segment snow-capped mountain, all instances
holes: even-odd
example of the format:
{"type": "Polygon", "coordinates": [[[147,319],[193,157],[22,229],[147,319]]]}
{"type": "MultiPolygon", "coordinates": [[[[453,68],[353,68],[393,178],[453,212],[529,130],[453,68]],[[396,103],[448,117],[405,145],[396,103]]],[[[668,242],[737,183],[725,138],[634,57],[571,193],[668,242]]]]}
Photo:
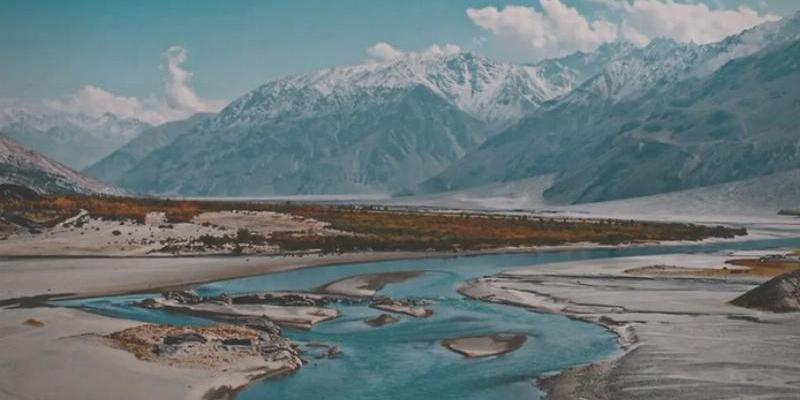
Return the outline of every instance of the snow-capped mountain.
{"type": "MultiPolygon", "coordinates": [[[[192,195],[216,195],[322,194],[390,192],[423,180],[440,171],[484,140],[488,130],[485,124],[459,109],[424,86],[387,89],[348,107],[338,108],[334,104],[302,117],[278,117],[271,119],[247,120],[237,119],[232,123],[223,125],[223,121],[231,121],[226,108],[219,116],[179,137],[171,144],[150,154],[118,180],[121,186],[138,192],[192,195]]],[[[245,115],[259,115],[248,108],[261,106],[259,101],[235,112],[245,115]]]]}
{"type": "Polygon", "coordinates": [[[171,144],[145,158],[115,182],[140,192],[203,195],[391,192],[411,186],[439,172],[474,148],[495,132],[536,109],[544,101],[566,93],[576,81],[550,82],[540,66],[521,66],[495,62],[469,53],[447,54],[409,54],[390,61],[332,68],[304,75],[288,77],[268,83],[234,101],[214,118],[178,138],[171,144]]]}
{"type": "Polygon", "coordinates": [[[800,44],[800,39],[780,47],[769,46],[756,54],[732,60],[707,77],[686,80],[655,96],[622,103],[587,130],[592,134],[607,131],[616,132],[589,151],[591,156],[566,167],[554,184],[544,195],[551,200],[571,202],[588,202],[653,194],[751,178],[800,167],[800,132],[797,125],[797,117],[800,107],[800,44]]]}
{"type": "Polygon", "coordinates": [[[150,125],[135,119],[124,119],[108,113],[98,117],[62,112],[43,106],[17,105],[0,107],[0,132],[10,137],[29,148],[35,150],[75,169],[81,169],[99,160],[135,137],[150,125]]]}
{"type": "MultiPolygon", "coordinates": [[[[739,60],[753,60],[773,51],[777,60],[782,55],[791,54],[790,45],[800,40],[800,15],[758,26],[719,42],[705,45],[679,44],[669,40],[659,39],[640,49],[634,49],[610,60],[601,72],[563,96],[547,103],[506,131],[492,138],[439,175],[424,183],[419,190],[423,192],[450,190],[531,177],[551,173],[561,173],[553,189],[545,193],[553,199],[566,202],[602,200],[715,183],[752,176],[756,171],[727,176],[709,174],[690,182],[684,179],[672,180],[669,184],[655,185],[656,180],[638,182],[640,191],[635,190],[634,177],[621,176],[613,158],[604,159],[607,165],[600,167],[601,154],[609,154],[611,146],[623,144],[616,138],[633,135],[650,138],[646,142],[682,146],[706,137],[708,132],[694,129],[714,129],[706,124],[705,118],[715,119],[707,113],[722,111],[735,116],[726,122],[748,120],[736,114],[747,111],[734,102],[761,95],[766,85],[750,75],[742,75],[742,90],[729,93],[730,99],[723,97],[723,87],[709,83],[732,71],[723,69],[739,60]],[[583,167],[584,179],[590,176],[597,178],[591,196],[576,188],[566,189],[566,176],[583,167]],[[657,111],[671,113],[662,119],[671,121],[681,119],[681,123],[660,125],[676,134],[668,140],[662,138],[670,136],[648,118],[662,118],[657,111]],[[700,109],[693,104],[698,98],[713,99],[725,107],[712,111],[711,103],[700,109]],[[599,176],[600,171],[620,181],[613,184],[599,176]],[[703,87],[710,92],[688,94],[687,89],[703,87]],[[608,190],[600,189],[600,183],[618,187],[608,190]],[[677,133],[694,132],[694,137],[677,133]],[[652,140],[657,131],[662,139],[652,140]],[[653,104],[659,104],[656,109],[647,108],[653,104]]],[[[747,141],[758,150],[767,149],[766,142],[782,137],[782,129],[773,123],[788,118],[781,99],[764,96],[752,109],[759,109],[767,119],[752,122],[747,129],[768,131],[761,137],[748,135],[747,141]]],[[[649,160],[645,158],[638,167],[628,172],[645,171],[652,176],[658,171],[681,170],[664,159],[649,172],[645,166],[649,160]]],[[[783,89],[795,94],[799,87],[788,74],[783,89]]],[[[652,146],[639,147],[638,142],[629,143],[631,151],[652,150],[652,146]]],[[[774,68],[774,74],[786,73],[777,66],[764,65],[763,70],[774,68]]],[[[785,146],[794,147],[794,142],[783,142],[785,146]]],[[[731,162],[740,154],[735,152],[731,157],[731,162]]],[[[570,185],[582,185],[573,180],[570,185]]]]}
{"type": "Polygon", "coordinates": [[[627,57],[638,48],[629,42],[610,42],[602,45],[593,52],[577,52],[561,58],[543,60],[533,65],[539,69],[547,81],[559,86],[572,89],[579,86],[584,82],[602,72],[605,67],[614,61],[627,57]]]}
{"type": "Polygon", "coordinates": [[[557,107],[567,103],[617,102],[667,89],[674,83],[691,78],[701,78],[709,75],[731,60],[751,55],[768,47],[776,47],[800,38],[800,18],[794,17],[766,23],[728,37],[719,42],[702,45],[691,43],[678,43],[670,39],[656,39],[643,48],[630,47],[625,51],[620,51],[610,57],[597,74],[589,78],[553,106],[557,107]]]}
{"type": "Polygon", "coordinates": [[[146,129],[133,139],[106,157],[86,168],[82,172],[87,175],[104,182],[115,184],[117,180],[151,153],[172,143],[177,137],[186,133],[210,119],[215,114],[209,113],[198,113],[185,120],[168,122],[158,126],[146,129]]]}
{"type": "Polygon", "coordinates": [[[422,86],[451,103],[471,116],[492,126],[503,126],[515,121],[547,100],[567,93],[575,82],[551,82],[541,67],[499,63],[470,53],[440,54],[421,53],[409,55],[393,60],[332,68],[304,75],[294,76],[270,82],[251,92],[234,102],[223,112],[217,122],[219,127],[237,124],[250,124],[279,117],[298,118],[311,115],[318,116],[322,112],[336,112],[370,104],[370,98],[380,100],[387,91],[422,86]]]}
{"type": "Polygon", "coordinates": [[[0,135],[0,183],[20,185],[31,189],[39,193],[58,194],[118,194],[122,192],[117,189],[98,182],[36,152],[26,149],[19,144],[10,139],[0,135]]]}

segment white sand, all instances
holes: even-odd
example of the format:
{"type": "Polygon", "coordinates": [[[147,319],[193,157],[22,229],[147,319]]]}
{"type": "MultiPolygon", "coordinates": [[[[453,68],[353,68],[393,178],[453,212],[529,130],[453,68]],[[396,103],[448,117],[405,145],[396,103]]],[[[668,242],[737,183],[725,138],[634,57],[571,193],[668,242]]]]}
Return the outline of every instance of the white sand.
{"type": "Polygon", "coordinates": [[[176,368],[138,360],[128,352],[110,347],[96,337],[139,324],[135,322],[103,317],[69,309],[39,309],[0,310],[0,393],[0,399],[35,399],[48,400],[79,399],[83,400],[132,399],[198,399],[209,389],[223,385],[240,386],[249,381],[244,365],[240,369],[223,373],[200,369],[176,368]],[[21,324],[31,317],[44,323],[44,327],[33,327],[21,324]]]}
{"type": "MultiPolygon", "coordinates": [[[[183,254],[230,254],[233,247],[219,249],[207,248],[200,250],[188,249],[187,245],[204,235],[219,237],[224,235],[235,236],[238,229],[247,229],[255,233],[267,236],[275,232],[297,231],[327,234],[335,232],[326,228],[327,224],[318,221],[275,212],[235,211],[211,212],[203,213],[194,218],[191,223],[168,223],[163,212],[150,212],[143,224],[132,221],[109,221],[92,218],[83,210],[80,214],[38,234],[24,233],[14,234],[0,241],[0,255],[11,256],[141,256],[170,254],[158,251],[168,245],[178,245],[184,247],[183,254]],[[82,226],[74,226],[73,221],[82,221],[82,226]]],[[[273,254],[279,251],[277,247],[269,245],[255,245],[245,250],[262,254],[273,254]]]]}
{"type": "MultiPolygon", "coordinates": [[[[127,352],[109,347],[95,337],[134,326],[140,323],[100,316],[76,310],[55,308],[11,309],[0,308],[0,399],[40,399],[44,400],[79,399],[199,399],[211,388],[227,385],[236,388],[249,382],[253,374],[248,365],[223,373],[204,370],[169,367],[139,360],[127,352]],[[36,328],[21,324],[30,317],[45,323],[44,327],[36,328]]],[[[0,260],[0,300],[29,296],[65,293],[86,296],[121,293],[285,270],[332,263],[345,263],[427,256],[419,253],[365,253],[359,254],[321,256],[240,258],[231,257],[180,258],[80,258],[0,260]]]]}
{"type": "Polygon", "coordinates": [[[328,264],[425,257],[433,254],[404,252],[380,253],[375,252],[338,255],[323,255],[259,257],[187,257],[137,258],[30,258],[0,259],[0,300],[28,296],[64,293],[70,293],[80,296],[90,296],[152,290],[156,288],[185,285],[328,264]]]}
{"type": "Polygon", "coordinates": [[[793,398],[800,390],[800,313],[775,314],[736,307],[726,303],[759,283],[762,279],[703,279],[634,277],[624,273],[626,269],[656,264],[665,264],[701,268],[720,267],[726,256],[667,255],[597,260],[544,265],[510,271],[481,280],[462,289],[465,294],[491,301],[504,302],[602,323],[619,334],[621,343],[629,350],[625,356],[593,371],[583,369],[571,370],[548,384],[557,386],[554,398],[595,398],[702,399],[715,398],[762,399],[793,398]]]}

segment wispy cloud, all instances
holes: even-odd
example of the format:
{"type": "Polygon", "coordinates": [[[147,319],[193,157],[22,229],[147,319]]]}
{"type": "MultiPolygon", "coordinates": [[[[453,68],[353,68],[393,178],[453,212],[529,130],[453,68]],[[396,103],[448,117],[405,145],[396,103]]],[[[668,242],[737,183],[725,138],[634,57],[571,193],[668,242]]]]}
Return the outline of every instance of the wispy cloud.
{"type": "Polygon", "coordinates": [[[450,44],[439,45],[435,44],[419,52],[408,52],[400,50],[388,43],[384,42],[379,42],[365,50],[370,57],[371,57],[373,61],[388,61],[407,56],[431,56],[455,54],[461,51],[460,47],[456,45],[450,44]]]}
{"type": "Polygon", "coordinates": [[[183,66],[187,59],[188,53],[186,49],[180,46],[172,46],[163,53],[163,61],[161,67],[164,83],[164,95],[154,95],[144,98],[130,97],[113,93],[93,85],[86,85],[65,99],[53,100],[44,100],[45,105],[55,110],[70,113],[81,113],[91,116],[100,116],[106,113],[111,113],[124,118],[134,118],[155,125],[174,120],[184,119],[198,112],[212,112],[217,111],[225,105],[224,101],[203,99],[195,91],[191,85],[192,73],[186,70],[183,66]]]}
{"type": "Polygon", "coordinates": [[[162,101],[154,97],[142,99],[118,95],[92,85],[86,85],[65,99],[44,101],[44,105],[55,110],[72,114],[85,114],[90,116],[97,117],[106,113],[111,113],[123,118],[135,118],[151,124],[159,124],[174,119],[180,118],[182,114],[171,109],[162,101]]]}
{"type": "Polygon", "coordinates": [[[700,44],[715,42],[732,35],[765,22],[777,20],[779,16],[769,13],[761,13],[745,6],[741,6],[736,9],[711,8],[706,4],[702,3],[691,4],[687,3],[679,3],[672,0],[636,0],[631,3],[625,1],[621,2],[621,10],[624,16],[620,31],[622,37],[636,44],[644,45],[654,38],[663,37],[673,39],[680,42],[694,42],[700,44]]]}
{"type": "Polygon", "coordinates": [[[777,15],[766,12],[759,12],[743,5],[735,9],[712,8],[703,3],[680,3],[673,0],[591,0],[596,3],[604,5],[619,17],[613,22],[603,18],[590,19],[575,8],[567,6],[560,0],[539,0],[540,11],[532,7],[518,6],[471,8],[466,10],[467,16],[474,24],[492,34],[492,38],[501,44],[524,52],[534,59],[562,56],[577,51],[592,51],[604,43],[620,40],[626,40],[642,46],[659,37],[669,38],[682,42],[710,43],[765,22],[778,19],[777,15]]]}
{"type": "Polygon", "coordinates": [[[372,57],[379,60],[386,61],[399,58],[405,54],[391,45],[385,42],[379,42],[372,46],[367,49],[367,54],[372,57]]]}
{"type": "Polygon", "coordinates": [[[576,9],[565,5],[560,0],[540,0],[541,12],[532,7],[518,6],[507,6],[501,9],[495,7],[471,8],[466,10],[467,16],[473,23],[492,34],[496,40],[523,51],[537,58],[557,57],[577,51],[590,51],[607,42],[615,41],[617,37],[617,28],[615,24],[602,19],[590,21],[576,9]]]}
{"type": "Polygon", "coordinates": [[[217,111],[224,105],[221,101],[205,100],[200,98],[190,84],[192,73],[183,68],[183,65],[187,59],[188,53],[186,49],[180,46],[172,46],[164,52],[165,64],[161,67],[166,71],[165,78],[165,87],[167,103],[171,108],[178,110],[183,110],[193,113],[200,112],[217,111]]]}

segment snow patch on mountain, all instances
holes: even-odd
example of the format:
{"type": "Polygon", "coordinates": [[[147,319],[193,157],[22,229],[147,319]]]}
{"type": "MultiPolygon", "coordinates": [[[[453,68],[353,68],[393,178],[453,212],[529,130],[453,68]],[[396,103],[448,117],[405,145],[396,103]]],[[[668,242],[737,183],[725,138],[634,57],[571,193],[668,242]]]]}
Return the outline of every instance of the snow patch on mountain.
{"type": "Polygon", "coordinates": [[[303,75],[289,77],[268,83],[236,100],[221,113],[220,125],[255,123],[284,116],[296,118],[369,104],[369,99],[380,99],[387,90],[424,86],[472,116],[493,126],[505,126],[538,107],[542,102],[567,93],[575,82],[569,81],[551,82],[540,66],[529,66],[495,62],[483,57],[468,53],[445,54],[427,53],[411,53],[392,60],[331,68],[303,75]]]}

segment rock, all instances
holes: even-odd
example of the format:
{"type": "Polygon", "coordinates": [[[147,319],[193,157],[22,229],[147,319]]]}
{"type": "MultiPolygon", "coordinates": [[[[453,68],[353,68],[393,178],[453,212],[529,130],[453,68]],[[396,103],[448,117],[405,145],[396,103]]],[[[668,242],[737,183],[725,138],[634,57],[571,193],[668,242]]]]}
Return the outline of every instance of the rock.
{"type": "Polygon", "coordinates": [[[236,325],[243,326],[263,332],[269,335],[280,336],[282,331],[280,327],[268,318],[265,316],[258,317],[244,316],[231,316],[227,317],[218,317],[217,320],[224,320],[224,322],[236,325]]]}
{"type": "Polygon", "coordinates": [[[330,359],[339,357],[340,353],[341,355],[341,350],[339,346],[334,345],[328,349],[326,353],[326,357],[330,359]]]}
{"type": "Polygon", "coordinates": [[[228,373],[232,371],[244,372],[249,376],[255,374],[262,377],[281,376],[292,373],[302,366],[302,362],[295,347],[291,341],[280,336],[272,336],[249,328],[226,324],[218,324],[200,327],[185,327],[166,325],[140,325],[103,336],[112,346],[128,351],[139,359],[171,366],[208,369],[228,373]]]}
{"type": "Polygon", "coordinates": [[[146,298],[137,303],[135,303],[136,305],[145,308],[158,308],[162,305],[159,302],[152,298],[146,298]]]}
{"type": "Polygon", "coordinates": [[[223,293],[213,299],[215,300],[214,301],[224,304],[233,304],[233,301],[231,297],[224,293],[223,293]]]}
{"type": "Polygon", "coordinates": [[[388,298],[380,298],[373,301],[370,305],[370,307],[381,310],[386,311],[405,314],[417,318],[426,318],[434,314],[432,310],[416,306],[421,303],[410,300],[395,300],[388,298]]]}
{"type": "Polygon", "coordinates": [[[751,290],[731,301],[731,304],[742,307],[775,312],[785,312],[800,311],[800,270],[796,270],[774,278],[751,290]]]}
{"type": "Polygon", "coordinates": [[[222,344],[228,346],[250,346],[254,343],[253,342],[250,338],[230,338],[222,340],[222,344]]]}
{"type": "Polygon", "coordinates": [[[237,296],[231,299],[232,304],[265,304],[287,306],[324,306],[331,302],[328,298],[297,293],[281,293],[277,294],[269,293],[253,294],[237,296]]]}
{"type": "Polygon", "coordinates": [[[378,327],[386,325],[395,323],[400,320],[388,314],[380,314],[379,316],[371,319],[363,320],[368,325],[374,327],[378,327]]]}
{"type": "Polygon", "coordinates": [[[173,291],[167,291],[162,293],[162,297],[166,300],[170,300],[175,301],[181,304],[196,304],[201,303],[203,299],[198,295],[189,291],[175,290],[173,291]]]}
{"type": "Polygon", "coordinates": [[[177,335],[168,335],[163,338],[163,343],[167,345],[177,345],[192,342],[206,343],[207,339],[203,336],[197,333],[190,332],[177,335]]]}
{"type": "Polygon", "coordinates": [[[178,347],[174,345],[162,344],[160,344],[155,346],[153,350],[156,355],[161,356],[169,356],[173,354],[177,351],[178,347]]]}

